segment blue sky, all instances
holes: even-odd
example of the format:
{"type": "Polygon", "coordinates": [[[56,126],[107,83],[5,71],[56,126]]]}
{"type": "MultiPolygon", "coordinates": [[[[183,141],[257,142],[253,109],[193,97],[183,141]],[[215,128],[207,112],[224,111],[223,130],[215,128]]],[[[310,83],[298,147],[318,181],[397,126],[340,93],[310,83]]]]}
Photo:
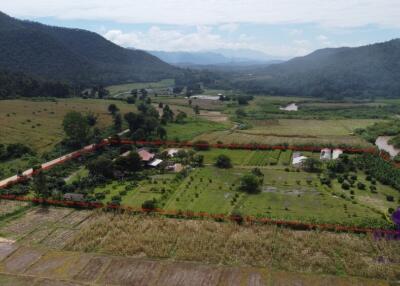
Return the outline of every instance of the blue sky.
{"type": "Polygon", "coordinates": [[[122,46],[151,50],[182,51],[202,51],[220,49],[247,49],[258,50],[277,58],[287,58],[304,55],[316,49],[327,47],[355,46],[384,41],[400,37],[400,0],[381,0],[377,1],[367,0],[302,0],[181,0],[153,0],[149,2],[130,0],[115,0],[111,1],[95,0],[13,0],[2,4],[2,11],[15,17],[33,20],[52,25],[81,28],[93,31],[122,46]]]}

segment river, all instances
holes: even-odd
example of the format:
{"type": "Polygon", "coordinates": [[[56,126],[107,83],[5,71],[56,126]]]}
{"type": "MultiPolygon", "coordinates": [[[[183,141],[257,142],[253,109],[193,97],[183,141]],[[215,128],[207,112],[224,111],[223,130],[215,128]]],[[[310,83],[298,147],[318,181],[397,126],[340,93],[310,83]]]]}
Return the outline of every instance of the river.
{"type": "Polygon", "coordinates": [[[396,149],[394,146],[389,144],[388,141],[393,137],[387,136],[379,136],[376,140],[375,145],[381,150],[383,150],[389,153],[391,157],[394,157],[400,153],[400,149],[396,149]]]}

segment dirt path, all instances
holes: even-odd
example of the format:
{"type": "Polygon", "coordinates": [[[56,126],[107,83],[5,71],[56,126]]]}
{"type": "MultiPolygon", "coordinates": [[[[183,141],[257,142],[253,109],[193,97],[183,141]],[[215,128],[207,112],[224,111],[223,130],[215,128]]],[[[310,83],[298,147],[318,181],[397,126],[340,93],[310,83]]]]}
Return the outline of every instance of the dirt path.
{"type": "Polygon", "coordinates": [[[207,285],[211,286],[228,285],[247,285],[251,286],[272,285],[372,285],[377,286],[390,284],[384,281],[363,279],[350,277],[341,277],[303,274],[274,271],[264,268],[242,267],[229,267],[198,263],[143,259],[94,254],[86,254],[74,252],[58,251],[35,247],[21,246],[15,243],[0,242],[0,285],[52,285],[61,286],[84,285],[177,285],[207,285]]]}

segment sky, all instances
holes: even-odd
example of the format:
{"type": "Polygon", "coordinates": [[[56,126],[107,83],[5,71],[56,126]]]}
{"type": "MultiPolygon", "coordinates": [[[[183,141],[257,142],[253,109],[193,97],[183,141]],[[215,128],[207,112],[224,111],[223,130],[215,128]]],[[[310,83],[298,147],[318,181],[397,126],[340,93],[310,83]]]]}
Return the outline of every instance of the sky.
{"type": "Polygon", "coordinates": [[[275,58],[285,59],[305,55],[317,49],[329,47],[358,46],[400,38],[400,0],[150,0],[31,0],[0,0],[0,10],[14,17],[42,22],[51,25],[86,29],[97,33],[121,46],[147,50],[180,51],[206,51],[222,49],[240,50],[245,49],[260,51],[275,58]]]}

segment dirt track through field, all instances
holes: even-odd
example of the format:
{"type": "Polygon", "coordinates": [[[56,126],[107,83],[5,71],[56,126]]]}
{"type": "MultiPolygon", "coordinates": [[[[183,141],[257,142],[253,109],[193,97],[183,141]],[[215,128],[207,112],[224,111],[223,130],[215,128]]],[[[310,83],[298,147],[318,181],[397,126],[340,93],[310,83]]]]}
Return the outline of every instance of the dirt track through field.
{"type": "Polygon", "coordinates": [[[266,285],[376,285],[389,285],[388,281],[370,280],[358,278],[314,275],[273,271],[264,268],[242,267],[229,267],[188,262],[176,262],[164,260],[156,260],[121,257],[93,254],[85,254],[74,252],[66,252],[23,246],[9,242],[0,242],[0,285],[58,285],[62,286],[83,285],[167,285],[208,285],[212,286],[233,285],[247,285],[251,286],[266,285]]]}

